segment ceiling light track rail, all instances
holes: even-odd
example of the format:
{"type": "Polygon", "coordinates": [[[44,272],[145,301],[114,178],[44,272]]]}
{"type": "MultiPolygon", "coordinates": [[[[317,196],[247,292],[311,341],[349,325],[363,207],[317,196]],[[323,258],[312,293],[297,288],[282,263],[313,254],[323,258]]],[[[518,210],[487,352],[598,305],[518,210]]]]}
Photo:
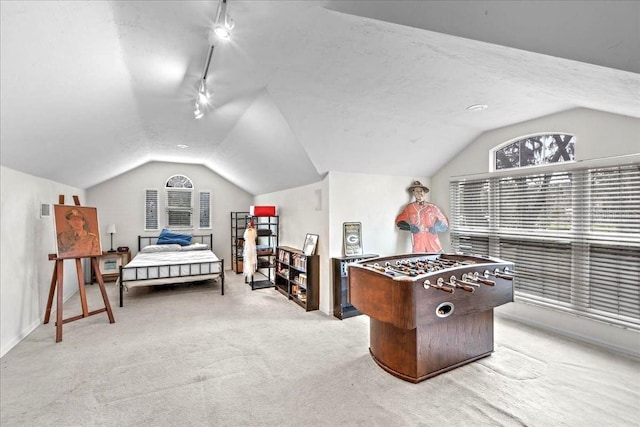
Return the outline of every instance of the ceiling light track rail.
{"type": "MultiPolygon", "coordinates": [[[[195,101],[194,112],[195,119],[201,119],[204,115],[205,110],[209,107],[212,94],[207,87],[207,78],[211,63],[215,46],[214,44],[210,44],[198,89],[198,93],[195,101]]],[[[213,27],[213,33],[221,39],[226,39],[230,38],[231,31],[235,25],[234,21],[227,13],[227,0],[219,0],[216,16],[213,27]]]]}

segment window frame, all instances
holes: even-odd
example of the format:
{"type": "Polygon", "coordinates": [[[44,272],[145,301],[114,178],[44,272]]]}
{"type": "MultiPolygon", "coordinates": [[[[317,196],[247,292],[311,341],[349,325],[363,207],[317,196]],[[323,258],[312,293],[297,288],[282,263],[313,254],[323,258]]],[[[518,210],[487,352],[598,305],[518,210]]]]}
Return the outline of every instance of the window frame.
{"type": "Polygon", "coordinates": [[[167,228],[175,230],[194,229],[194,188],[193,181],[185,175],[181,174],[174,174],[166,180],[164,188],[165,192],[165,223],[167,228]],[[180,203],[185,201],[188,197],[188,204],[180,203]],[[180,219],[185,217],[187,221],[180,219]]]}

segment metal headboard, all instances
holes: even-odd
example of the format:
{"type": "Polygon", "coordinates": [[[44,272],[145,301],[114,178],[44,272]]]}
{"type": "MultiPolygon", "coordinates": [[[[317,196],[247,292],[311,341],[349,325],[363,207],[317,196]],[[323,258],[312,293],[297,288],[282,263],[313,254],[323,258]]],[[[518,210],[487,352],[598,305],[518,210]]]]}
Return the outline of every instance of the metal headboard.
{"type": "MultiPolygon", "coordinates": [[[[138,235],[138,251],[139,251],[146,246],[153,245],[157,244],[158,236],[142,236],[138,235]]],[[[201,243],[209,245],[209,248],[212,248],[212,233],[209,234],[193,235],[191,243],[201,243]]]]}

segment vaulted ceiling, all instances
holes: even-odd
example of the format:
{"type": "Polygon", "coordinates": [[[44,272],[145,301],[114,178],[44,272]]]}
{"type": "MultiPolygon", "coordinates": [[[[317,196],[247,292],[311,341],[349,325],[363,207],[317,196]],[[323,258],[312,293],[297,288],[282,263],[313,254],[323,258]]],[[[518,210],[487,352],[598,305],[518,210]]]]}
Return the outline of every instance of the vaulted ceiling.
{"type": "Polygon", "coordinates": [[[0,1],[1,163],[6,167],[85,189],[152,160],[204,164],[253,195],[314,183],[329,171],[428,177],[485,131],[580,106],[640,118],[640,3],[635,1],[291,1],[228,0],[228,12],[236,23],[231,39],[220,41],[210,33],[219,1],[0,1]],[[194,103],[210,43],[215,46],[206,84],[214,92],[212,104],[201,120],[194,120],[194,103]],[[466,109],[473,104],[489,105],[483,112],[466,109]]]}

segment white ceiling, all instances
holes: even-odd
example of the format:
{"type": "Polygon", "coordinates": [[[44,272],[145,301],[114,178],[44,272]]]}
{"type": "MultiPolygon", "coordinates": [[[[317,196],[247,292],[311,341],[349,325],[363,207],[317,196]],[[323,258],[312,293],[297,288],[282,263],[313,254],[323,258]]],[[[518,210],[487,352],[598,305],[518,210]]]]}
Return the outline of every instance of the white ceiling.
{"type": "Polygon", "coordinates": [[[152,160],[204,164],[253,195],[314,183],[329,171],[428,177],[484,131],[581,106],[640,118],[640,2],[582,1],[256,1],[228,0],[228,11],[236,23],[231,41],[221,42],[209,35],[218,1],[1,1],[1,59],[1,161],[4,166],[80,188],[87,188],[152,160]],[[210,41],[216,46],[207,81],[215,96],[212,107],[201,120],[194,120],[193,106],[210,41]],[[472,104],[489,104],[489,108],[478,113],[466,110],[472,104]]]}

